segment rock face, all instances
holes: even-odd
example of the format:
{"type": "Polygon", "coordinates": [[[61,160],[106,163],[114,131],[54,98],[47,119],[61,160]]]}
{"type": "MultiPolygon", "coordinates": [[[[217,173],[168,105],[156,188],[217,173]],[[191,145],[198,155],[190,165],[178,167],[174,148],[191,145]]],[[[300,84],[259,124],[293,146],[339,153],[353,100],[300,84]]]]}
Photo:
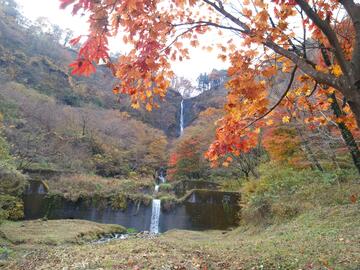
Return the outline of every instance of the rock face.
{"type": "Polygon", "coordinates": [[[217,108],[221,108],[225,105],[227,90],[223,87],[219,87],[219,88],[203,92],[203,93],[195,97],[188,99],[184,100],[184,126],[186,127],[190,125],[197,117],[200,113],[208,108],[212,107],[217,108]]]}

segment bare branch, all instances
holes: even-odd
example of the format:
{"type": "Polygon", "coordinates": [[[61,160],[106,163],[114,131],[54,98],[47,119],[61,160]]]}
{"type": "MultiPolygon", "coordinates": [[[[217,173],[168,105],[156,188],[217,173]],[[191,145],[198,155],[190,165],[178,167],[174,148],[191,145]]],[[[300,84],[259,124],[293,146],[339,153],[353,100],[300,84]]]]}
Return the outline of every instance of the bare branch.
{"type": "Polygon", "coordinates": [[[217,11],[224,15],[224,16],[232,21],[232,22],[241,27],[246,34],[250,35],[251,33],[249,26],[232,15],[232,14],[225,10],[226,9],[222,6],[223,5],[219,6],[209,0],[203,0],[203,1],[211,6],[217,11]]]}

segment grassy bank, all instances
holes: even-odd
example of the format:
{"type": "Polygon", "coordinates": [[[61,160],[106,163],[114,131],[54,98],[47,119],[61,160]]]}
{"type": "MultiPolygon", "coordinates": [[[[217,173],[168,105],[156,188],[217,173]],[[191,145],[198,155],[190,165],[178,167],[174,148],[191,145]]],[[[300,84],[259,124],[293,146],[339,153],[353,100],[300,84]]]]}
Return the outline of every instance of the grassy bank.
{"type": "Polygon", "coordinates": [[[137,175],[131,176],[127,178],[105,178],[97,175],[77,174],[70,175],[64,175],[47,180],[46,183],[48,185],[50,193],[55,194],[61,194],[64,198],[75,201],[79,198],[84,197],[94,197],[92,196],[106,197],[120,193],[129,194],[135,194],[153,190],[154,182],[153,177],[141,177],[137,175]]]}
{"type": "Polygon", "coordinates": [[[259,166],[260,177],[258,179],[254,178],[223,181],[222,186],[224,191],[237,191],[241,193],[242,199],[242,206],[241,217],[243,225],[259,225],[280,224],[288,221],[300,215],[316,209],[320,207],[332,207],[354,203],[360,195],[360,178],[356,170],[352,169],[333,170],[325,172],[307,169],[296,169],[284,166],[280,167],[275,163],[270,162],[259,166]]]}
{"type": "Polygon", "coordinates": [[[0,229],[3,243],[3,245],[7,242],[13,245],[59,245],[69,243],[76,243],[78,244],[90,241],[98,238],[99,236],[115,232],[120,233],[126,231],[125,228],[119,225],[105,224],[101,224],[84,220],[34,220],[32,221],[23,221],[15,222],[7,221],[0,225],[0,229]]]}
{"type": "MultiPolygon", "coordinates": [[[[178,230],[168,232],[154,239],[134,239],[114,241],[106,244],[76,244],[72,241],[58,241],[61,245],[49,248],[50,243],[33,241],[28,240],[24,243],[11,244],[12,254],[11,259],[7,261],[5,269],[154,269],[265,269],[319,269],[354,270],[360,267],[360,213],[358,204],[329,207],[321,207],[303,214],[288,222],[278,225],[249,227],[243,226],[235,230],[226,232],[215,231],[201,232],[182,231],[178,230]]],[[[34,239],[43,229],[39,226],[33,226],[34,239]]],[[[16,226],[11,226],[10,231],[16,232],[16,226]]],[[[76,232],[71,235],[76,238],[76,232]]],[[[49,227],[54,226],[48,222],[49,227]]]]}

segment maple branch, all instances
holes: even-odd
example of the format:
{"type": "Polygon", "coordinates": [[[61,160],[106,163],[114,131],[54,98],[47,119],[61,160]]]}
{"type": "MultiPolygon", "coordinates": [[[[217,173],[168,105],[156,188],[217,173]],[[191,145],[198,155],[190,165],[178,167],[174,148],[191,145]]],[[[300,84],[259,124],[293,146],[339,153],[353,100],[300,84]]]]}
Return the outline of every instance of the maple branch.
{"type": "Polygon", "coordinates": [[[221,25],[213,22],[207,21],[195,21],[197,22],[192,22],[176,24],[170,24],[174,27],[184,26],[188,25],[192,25],[197,24],[199,26],[213,26],[219,28],[236,31],[239,32],[244,33],[244,31],[242,29],[229,26],[221,25]]]}
{"type": "Polygon", "coordinates": [[[344,7],[353,22],[355,30],[356,30],[357,34],[360,34],[360,5],[356,3],[352,0],[339,0],[339,1],[344,7]]]}
{"type": "Polygon", "coordinates": [[[339,2],[342,4],[350,17],[352,21],[355,31],[355,39],[353,52],[351,61],[353,65],[354,69],[354,74],[355,85],[359,84],[360,80],[360,26],[360,5],[356,3],[352,0],[340,0],[339,2]]]}
{"type": "Polygon", "coordinates": [[[330,43],[334,48],[334,53],[337,60],[344,74],[350,78],[350,71],[341,46],[336,34],[333,30],[330,25],[327,21],[321,19],[319,15],[315,12],[305,0],[295,0],[297,3],[305,13],[314,23],[324,34],[326,36],[330,43]]]}
{"type": "MultiPolygon", "coordinates": [[[[302,46],[304,58],[307,59],[306,44],[306,27],[304,23],[303,24],[303,42],[299,44],[303,45],[302,46]]],[[[303,10],[298,10],[296,7],[296,9],[299,13],[303,22],[305,21],[304,14],[303,15],[303,10]]]]}
{"type": "MultiPolygon", "coordinates": [[[[300,56],[299,50],[295,45],[290,38],[289,36],[287,40],[289,43],[289,44],[292,48],[294,52],[300,56]]],[[[275,24],[275,23],[270,14],[268,12],[269,19],[271,24],[273,28],[278,28],[275,24]]]]}
{"type": "MultiPolygon", "coordinates": [[[[277,53],[284,56],[289,59],[305,73],[313,78],[320,83],[326,84],[342,91],[347,92],[350,90],[346,87],[342,87],[345,81],[334,76],[320,72],[315,69],[315,64],[306,59],[303,58],[297,54],[290,51],[280,46],[270,39],[268,38],[263,44],[277,53]]],[[[213,7],[217,11],[226,17],[239,26],[243,29],[243,33],[249,36],[253,36],[254,35],[251,30],[246,24],[235,17],[227,11],[225,9],[223,6],[219,6],[209,0],[202,0],[206,3],[213,7]]],[[[305,5],[310,8],[311,12],[315,14],[316,18],[320,19],[321,23],[322,21],[318,16],[309,6],[305,1],[305,5]]],[[[299,1],[304,1],[302,0],[296,0],[299,1]]],[[[330,28],[331,32],[333,30],[330,28]]],[[[336,41],[337,39],[335,35],[336,41]]]]}
{"type": "Polygon", "coordinates": [[[249,35],[251,34],[251,30],[250,27],[243,22],[238,19],[230,13],[224,9],[223,5],[217,6],[215,3],[208,0],[202,0],[206,3],[211,6],[216,10],[222,14],[227,18],[231,20],[231,21],[239,26],[243,29],[244,33],[249,35]]]}
{"type": "Polygon", "coordinates": [[[161,52],[165,51],[166,50],[172,46],[179,38],[189,32],[190,32],[199,27],[208,26],[213,26],[219,28],[236,31],[239,32],[243,33],[245,32],[241,29],[229,26],[226,26],[211,22],[207,21],[198,21],[196,22],[175,24],[171,24],[171,25],[173,28],[181,26],[192,25],[194,25],[183,32],[177,35],[171,43],[160,51],[161,52]]]}
{"type": "Polygon", "coordinates": [[[290,79],[288,85],[286,89],[278,101],[265,113],[261,116],[254,120],[242,129],[243,130],[251,126],[260,120],[264,118],[272,112],[282,101],[284,99],[291,88],[293,82],[295,77],[296,71],[298,67],[295,65],[291,73],[290,79]]]}
{"type": "Polygon", "coordinates": [[[309,94],[306,96],[307,98],[312,96],[316,90],[318,85],[318,82],[315,82],[313,89],[310,94],[309,94]]]}
{"type": "Polygon", "coordinates": [[[185,31],[177,35],[171,43],[170,41],[170,44],[161,50],[160,53],[164,52],[166,50],[172,46],[181,36],[194,30],[195,28],[200,27],[200,25],[197,25],[193,26],[189,28],[185,31]]]}
{"type": "Polygon", "coordinates": [[[343,81],[341,79],[342,77],[338,78],[332,75],[324,73],[318,71],[310,64],[306,61],[306,59],[300,57],[294,53],[283,48],[268,38],[263,44],[270,48],[277,53],[284,56],[289,59],[295,64],[306,74],[310,76],[320,83],[326,84],[340,90],[347,91],[347,89],[343,89],[342,85],[343,81]]]}

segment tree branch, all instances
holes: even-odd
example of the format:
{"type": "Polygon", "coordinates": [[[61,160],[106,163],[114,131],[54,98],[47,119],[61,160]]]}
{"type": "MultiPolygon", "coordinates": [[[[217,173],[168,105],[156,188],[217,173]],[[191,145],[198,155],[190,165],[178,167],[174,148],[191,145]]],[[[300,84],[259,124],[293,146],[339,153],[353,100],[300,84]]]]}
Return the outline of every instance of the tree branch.
{"type": "Polygon", "coordinates": [[[195,22],[184,23],[176,24],[172,24],[173,27],[176,27],[189,25],[193,25],[197,24],[199,26],[211,26],[224,29],[231,30],[243,33],[245,32],[242,29],[229,26],[221,25],[213,22],[207,21],[197,21],[195,22]]]}
{"type": "Polygon", "coordinates": [[[343,90],[341,86],[342,86],[342,82],[341,78],[342,77],[338,78],[332,75],[323,73],[318,71],[304,59],[289,51],[281,47],[272,41],[268,39],[264,43],[266,46],[270,48],[277,53],[286,57],[292,61],[295,64],[305,73],[310,76],[319,83],[321,83],[334,87],[334,88],[343,90]]]}
{"type": "MultiPolygon", "coordinates": [[[[342,84],[342,80],[330,74],[323,73],[316,70],[314,64],[309,62],[298,55],[280,46],[268,38],[263,44],[277,53],[284,56],[289,59],[305,73],[310,76],[314,78],[318,83],[326,84],[340,90],[347,91],[347,87],[343,90],[342,84]]],[[[209,0],[202,0],[211,6],[220,13],[231,20],[234,23],[239,26],[243,29],[243,34],[250,36],[254,35],[251,30],[246,24],[235,17],[227,11],[226,11],[224,7],[219,6],[209,0]]],[[[307,3],[305,3],[316,16],[319,19],[318,15],[311,10],[307,3]]],[[[299,1],[304,1],[302,0],[296,0],[299,1]]],[[[333,30],[330,28],[331,32],[333,30]]],[[[337,39],[335,35],[336,41],[337,39]]]]}
{"type": "Polygon", "coordinates": [[[306,95],[306,98],[308,98],[312,96],[316,90],[318,85],[318,82],[315,82],[313,89],[310,94],[306,95]]]}
{"type": "Polygon", "coordinates": [[[291,73],[290,79],[288,85],[286,89],[278,101],[264,114],[251,122],[245,127],[244,126],[243,130],[249,127],[260,120],[264,118],[272,112],[282,101],[284,99],[291,88],[293,82],[295,77],[296,71],[298,67],[296,66],[295,65],[291,73]]]}
{"type": "Polygon", "coordinates": [[[353,22],[355,30],[356,30],[357,34],[360,34],[360,5],[356,3],[352,0],[339,0],[339,1],[344,7],[350,17],[353,22]]]}
{"type": "Polygon", "coordinates": [[[319,16],[310,6],[305,0],[295,0],[297,3],[305,13],[314,23],[325,35],[334,49],[334,53],[337,60],[341,68],[343,73],[350,79],[351,75],[348,65],[348,63],[345,58],[342,48],[338,39],[335,32],[333,30],[327,21],[322,20],[319,16]]]}
{"type": "Polygon", "coordinates": [[[245,23],[241,21],[227,11],[225,9],[221,4],[221,6],[217,6],[215,3],[208,0],[203,0],[203,1],[211,6],[220,13],[224,15],[225,17],[229,19],[234,23],[242,28],[245,34],[250,35],[251,33],[250,27],[245,23]]]}
{"type": "Polygon", "coordinates": [[[351,63],[352,63],[352,67],[354,68],[354,75],[353,73],[354,79],[354,84],[356,85],[360,85],[360,5],[356,3],[352,0],[340,0],[339,2],[342,4],[350,17],[352,21],[355,31],[355,39],[354,46],[351,63]]]}

